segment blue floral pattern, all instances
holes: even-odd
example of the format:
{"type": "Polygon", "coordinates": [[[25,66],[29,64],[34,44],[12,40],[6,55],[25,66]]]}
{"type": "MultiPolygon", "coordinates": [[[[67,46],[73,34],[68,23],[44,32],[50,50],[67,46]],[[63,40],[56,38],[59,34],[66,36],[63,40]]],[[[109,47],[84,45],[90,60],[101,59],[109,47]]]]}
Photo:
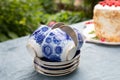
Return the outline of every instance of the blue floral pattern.
{"type": "Polygon", "coordinates": [[[37,43],[41,44],[43,40],[45,37],[45,35],[35,35],[35,39],[37,43]]]}
{"type": "Polygon", "coordinates": [[[53,42],[58,45],[61,43],[61,40],[56,39],[56,37],[53,37],[53,42]]]}
{"type": "Polygon", "coordinates": [[[43,45],[42,48],[42,52],[44,52],[45,56],[48,57],[53,53],[53,49],[51,45],[43,45]]]}
{"type": "Polygon", "coordinates": [[[56,35],[55,34],[51,32],[49,35],[52,36],[56,35]]]}
{"type": "Polygon", "coordinates": [[[39,44],[41,45],[45,37],[48,33],[48,32],[50,29],[50,28],[46,26],[42,26],[38,28],[31,36],[33,36],[34,40],[39,44]]]}
{"type": "Polygon", "coordinates": [[[55,51],[57,54],[61,54],[62,52],[62,47],[61,46],[57,46],[55,47],[55,51]]]}
{"type": "Polygon", "coordinates": [[[46,32],[48,29],[48,27],[45,27],[41,28],[43,32],[46,32]]]}
{"type": "Polygon", "coordinates": [[[51,43],[52,41],[53,40],[49,37],[47,38],[46,39],[46,43],[51,43]]]}
{"type": "Polygon", "coordinates": [[[66,32],[66,39],[68,40],[72,40],[72,39],[66,32]]]}

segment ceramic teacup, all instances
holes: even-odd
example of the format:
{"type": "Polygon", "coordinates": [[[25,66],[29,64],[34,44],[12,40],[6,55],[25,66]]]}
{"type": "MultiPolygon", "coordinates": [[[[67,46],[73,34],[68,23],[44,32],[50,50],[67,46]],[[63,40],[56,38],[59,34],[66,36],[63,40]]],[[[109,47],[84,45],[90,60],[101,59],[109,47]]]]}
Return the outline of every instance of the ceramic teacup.
{"type": "Polygon", "coordinates": [[[41,49],[42,47],[42,53],[44,56],[45,57],[53,61],[64,61],[72,59],[74,56],[77,48],[74,42],[70,36],[65,32],[60,29],[61,28],[57,28],[52,30],[51,30],[43,41],[42,45],[41,49]]]}
{"type": "Polygon", "coordinates": [[[40,27],[34,31],[33,34],[31,34],[27,42],[27,48],[29,52],[29,54],[30,52],[33,57],[34,59],[35,56],[42,57],[44,56],[41,54],[41,45],[45,37],[51,30],[51,28],[45,25],[40,25],[42,26],[38,26],[40,27]]]}
{"type": "Polygon", "coordinates": [[[62,25],[58,28],[56,27],[53,29],[44,25],[45,26],[42,26],[35,31],[30,37],[27,44],[27,47],[30,52],[31,53],[35,56],[33,57],[37,56],[40,57],[44,57],[52,61],[58,62],[63,61],[71,60],[75,55],[76,51],[80,49],[83,44],[83,39],[81,35],[77,30],[73,29],[70,27],[63,25],[62,25]]]}
{"type": "Polygon", "coordinates": [[[27,48],[29,52],[33,57],[34,59],[35,56],[42,57],[43,57],[43,54],[41,54],[41,44],[43,41],[45,37],[49,32],[50,31],[52,30],[50,29],[54,29],[60,27],[62,25],[64,25],[64,23],[60,22],[56,22],[58,23],[55,23],[51,25],[42,25],[37,28],[39,29],[37,29],[32,33],[34,34],[31,34],[27,42],[27,48]]]}

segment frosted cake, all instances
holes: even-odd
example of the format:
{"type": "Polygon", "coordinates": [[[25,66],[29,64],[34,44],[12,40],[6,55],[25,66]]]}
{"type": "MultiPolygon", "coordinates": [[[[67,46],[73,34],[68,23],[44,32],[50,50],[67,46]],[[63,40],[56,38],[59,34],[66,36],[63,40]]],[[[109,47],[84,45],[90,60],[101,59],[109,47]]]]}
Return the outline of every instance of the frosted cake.
{"type": "Polygon", "coordinates": [[[106,1],[102,1],[95,5],[94,10],[94,14],[93,18],[94,20],[95,32],[97,36],[99,39],[103,39],[103,37],[106,41],[111,42],[120,42],[120,1],[118,0],[104,0],[106,1]]]}

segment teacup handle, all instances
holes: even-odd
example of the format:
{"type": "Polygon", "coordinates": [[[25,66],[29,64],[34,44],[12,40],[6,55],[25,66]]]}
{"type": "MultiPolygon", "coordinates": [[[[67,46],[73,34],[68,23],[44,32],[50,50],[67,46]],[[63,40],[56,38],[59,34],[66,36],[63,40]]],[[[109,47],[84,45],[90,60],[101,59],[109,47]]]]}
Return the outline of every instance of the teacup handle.
{"type": "Polygon", "coordinates": [[[78,46],[78,41],[77,36],[73,29],[71,27],[64,25],[60,26],[59,28],[64,31],[69,35],[70,35],[73,40],[75,44],[75,46],[78,46]]]}
{"type": "Polygon", "coordinates": [[[64,23],[60,22],[56,23],[52,26],[52,29],[58,28],[63,25],[66,25],[64,23]]]}
{"type": "Polygon", "coordinates": [[[74,42],[77,47],[78,42],[77,44],[78,41],[77,36],[73,29],[68,26],[65,26],[65,24],[61,22],[59,22],[53,25],[52,29],[59,28],[66,32],[66,33],[70,35],[74,42]]]}

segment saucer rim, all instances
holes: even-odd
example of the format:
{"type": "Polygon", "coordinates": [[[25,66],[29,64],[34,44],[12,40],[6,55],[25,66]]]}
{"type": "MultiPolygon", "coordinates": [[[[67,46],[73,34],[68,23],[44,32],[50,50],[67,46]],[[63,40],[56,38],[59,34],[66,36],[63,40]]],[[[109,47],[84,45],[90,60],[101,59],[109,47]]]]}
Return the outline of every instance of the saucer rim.
{"type": "Polygon", "coordinates": [[[78,56],[74,56],[76,57],[72,59],[67,61],[57,62],[49,62],[41,60],[39,57],[35,57],[34,60],[34,61],[37,60],[41,63],[44,64],[51,66],[56,66],[68,64],[74,61],[79,58],[80,58],[80,54],[76,55],[78,56]]]}
{"type": "Polygon", "coordinates": [[[66,73],[58,74],[56,74],[46,73],[38,69],[36,69],[37,72],[43,74],[41,75],[52,76],[63,76],[71,73],[77,69],[77,66],[76,68],[66,73]]]}
{"type": "Polygon", "coordinates": [[[43,66],[50,69],[56,69],[65,68],[73,65],[79,62],[81,60],[78,60],[80,59],[76,60],[69,64],[57,66],[51,66],[43,64],[38,62],[37,62],[33,64],[38,64],[39,66],[43,66]]]}
{"type": "Polygon", "coordinates": [[[79,65],[79,64],[80,63],[76,64],[71,67],[67,69],[61,70],[47,70],[37,65],[34,66],[37,72],[38,69],[39,70],[46,73],[53,74],[63,74],[69,72],[71,72],[76,69],[79,65]]]}

